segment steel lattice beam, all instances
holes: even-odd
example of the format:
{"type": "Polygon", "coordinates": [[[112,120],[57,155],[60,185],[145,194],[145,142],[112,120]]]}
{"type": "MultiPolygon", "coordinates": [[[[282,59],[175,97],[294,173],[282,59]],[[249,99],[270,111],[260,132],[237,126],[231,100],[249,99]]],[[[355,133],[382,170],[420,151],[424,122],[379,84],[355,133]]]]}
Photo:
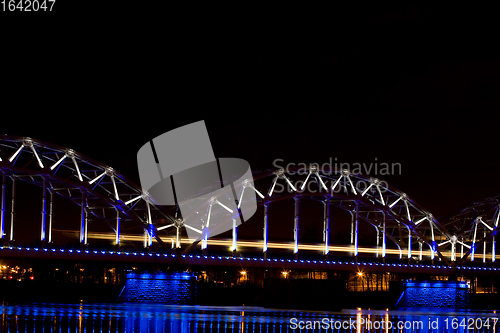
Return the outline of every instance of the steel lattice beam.
{"type": "MultiPolygon", "coordinates": [[[[46,231],[46,213],[45,209],[46,195],[45,188],[53,193],[53,191],[78,205],[100,206],[104,209],[113,209],[120,213],[119,218],[120,222],[131,221],[148,232],[149,237],[154,237],[163,247],[168,248],[157,234],[155,225],[149,225],[150,220],[145,212],[151,209],[165,220],[172,221],[172,219],[162,208],[155,204],[141,188],[110,167],[74,151],[66,148],[27,138],[6,135],[0,138],[0,167],[2,174],[14,179],[28,182],[43,188],[43,209],[41,237],[43,242],[51,230],[46,231]],[[81,195],[85,195],[85,200],[81,200],[81,195]]],[[[103,216],[91,210],[90,213],[103,220],[103,216]]],[[[13,186],[13,208],[15,195],[15,186],[13,186]]],[[[11,225],[11,235],[13,232],[13,225],[11,225]]],[[[112,228],[117,232],[118,228],[112,228]]],[[[10,214],[14,215],[14,211],[10,214]]]]}

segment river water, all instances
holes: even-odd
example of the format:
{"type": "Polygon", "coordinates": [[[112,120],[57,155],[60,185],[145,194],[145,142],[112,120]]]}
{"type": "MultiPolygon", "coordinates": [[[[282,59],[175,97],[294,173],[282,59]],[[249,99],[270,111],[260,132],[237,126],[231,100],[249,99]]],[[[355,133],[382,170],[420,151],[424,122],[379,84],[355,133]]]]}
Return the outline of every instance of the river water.
{"type": "Polygon", "coordinates": [[[195,332],[347,332],[355,333],[374,332],[498,332],[497,321],[500,317],[495,311],[481,312],[456,312],[373,310],[345,310],[338,312],[321,312],[282,310],[253,307],[181,306],[133,303],[53,304],[46,303],[12,304],[0,304],[0,332],[139,332],[143,333],[176,332],[182,333],[195,332]]]}

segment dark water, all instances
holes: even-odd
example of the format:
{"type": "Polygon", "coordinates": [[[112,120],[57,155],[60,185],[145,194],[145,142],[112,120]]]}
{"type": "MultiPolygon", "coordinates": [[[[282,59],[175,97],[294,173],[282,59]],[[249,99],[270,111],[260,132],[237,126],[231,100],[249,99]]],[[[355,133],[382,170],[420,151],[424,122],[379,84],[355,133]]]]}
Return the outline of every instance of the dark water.
{"type": "Polygon", "coordinates": [[[412,311],[350,310],[338,312],[315,312],[280,310],[274,310],[252,307],[173,306],[168,305],[148,304],[40,304],[0,305],[0,332],[148,332],[152,333],[161,332],[333,332],[349,332],[353,333],[372,332],[499,332],[496,322],[500,317],[493,311],[487,312],[446,312],[412,311]]]}

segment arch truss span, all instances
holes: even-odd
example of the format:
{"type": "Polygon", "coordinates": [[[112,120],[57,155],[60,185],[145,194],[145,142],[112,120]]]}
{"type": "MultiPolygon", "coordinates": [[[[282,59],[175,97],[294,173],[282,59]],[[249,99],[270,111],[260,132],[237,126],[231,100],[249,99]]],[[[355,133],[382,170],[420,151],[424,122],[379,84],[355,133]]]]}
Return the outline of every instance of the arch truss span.
{"type": "Polygon", "coordinates": [[[80,216],[77,222],[79,231],[79,242],[83,245],[88,244],[88,219],[103,221],[114,232],[116,245],[120,245],[122,227],[130,225],[144,229],[144,247],[151,246],[154,239],[165,247],[153,222],[154,218],[169,222],[174,221],[163,209],[154,202],[146,192],[111,167],[107,166],[73,150],[26,137],[4,135],[0,140],[0,168],[2,180],[0,219],[0,238],[14,241],[17,233],[23,232],[22,226],[18,226],[15,220],[17,182],[22,181],[41,187],[41,195],[40,240],[43,244],[52,242],[53,199],[55,194],[73,202],[80,207],[80,216]],[[9,194],[5,192],[8,184],[11,189],[10,198],[10,212],[6,211],[6,201],[9,194]]]}
{"type": "Polygon", "coordinates": [[[451,246],[453,251],[458,258],[459,263],[462,264],[468,260],[473,261],[480,260],[484,263],[489,262],[496,262],[496,236],[500,218],[500,193],[492,196],[484,198],[471,202],[448,216],[443,222],[452,234],[453,241],[447,246],[451,246]]]}
{"type": "MultiPolygon", "coordinates": [[[[309,223],[300,219],[302,212],[300,205],[305,200],[322,201],[321,210],[323,215],[322,251],[326,256],[329,252],[331,244],[329,235],[330,225],[334,220],[331,215],[332,207],[343,209],[351,214],[351,235],[352,255],[357,256],[360,248],[359,240],[360,220],[376,230],[377,254],[385,257],[389,250],[388,246],[395,247],[400,258],[435,259],[436,255],[443,261],[454,260],[451,255],[444,256],[439,245],[451,238],[445,227],[429,212],[424,209],[406,194],[390,186],[379,179],[359,174],[355,174],[348,170],[321,170],[314,164],[305,169],[281,169],[263,172],[253,171],[253,184],[243,184],[246,180],[242,179],[241,190],[236,197],[238,208],[243,200],[257,200],[258,204],[264,206],[262,250],[265,254],[269,247],[269,225],[274,222],[269,220],[269,211],[273,203],[281,200],[294,199],[293,238],[293,252],[298,254],[300,247],[299,224],[309,223]]],[[[236,232],[233,230],[232,250],[237,247],[236,232]]]]}

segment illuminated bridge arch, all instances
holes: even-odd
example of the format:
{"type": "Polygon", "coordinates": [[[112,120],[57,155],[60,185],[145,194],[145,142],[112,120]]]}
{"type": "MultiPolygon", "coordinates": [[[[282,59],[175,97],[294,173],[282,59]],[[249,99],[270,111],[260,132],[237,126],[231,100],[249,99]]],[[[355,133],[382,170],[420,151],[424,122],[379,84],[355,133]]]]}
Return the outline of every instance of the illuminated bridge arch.
{"type": "Polygon", "coordinates": [[[468,204],[449,215],[443,222],[452,235],[452,239],[446,246],[451,247],[452,252],[460,257],[459,264],[465,262],[469,257],[471,261],[479,259],[485,262],[489,261],[496,262],[496,242],[495,238],[500,218],[500,193],[489,197],[479,199],[468,204]]]}
{"type": "MultiPolygon", "coordinates": [[[[263,227],[261,242],[263,252],[267,253],[270,243],[268,239],[269,217],[269,208],[275,202],[288,199],[294,200],[294,219],[292,252],[298,255],[301,245],[299,234],[301,203],[305,200],[322,201],[323,227],[323,244],[316,247],[322,254],[328,255],[332,246],[329,239],[330,207],[336,207],[351,213],[351,246],[347,252],[359,256],[358,230],[360,221],[365,222],[377,231],[377,254],[384,257],[389,252],[398,254],[399,258],[410,257],[433,259],[437,254],[444,262],[448,262],[441,250],[455,239],[437,219],[404,193],[375,178],[352,173],[348,170],[320,169],[316,164],[306,168],[253,173],[253,180],[235,179],[242,182],[241,191],[234,194],[239,206],[243,201],[252,200],[264,208],[263,225],[256,224],[255,228],[263,227]]],[[[45,244],[52,241],[52,201],[55,193],[80,206],[79,239],[82,245],[87,244],[88,222],[89,215],[103,222],[114,232],[116,245],[120,243],[121,225],[126,222],[143,229],[144,247],[152,246],[153,238],[165,248],[169,248],[159,235],[176,228],[177,238],[176,246],[180,247],[180,229],[187,227],[180,218],[173,218],[164,207],[156,205],[153,199],[139,187],[112,168],[72,150],[32,139],[5,135],[0,140],[0,167],[2,182],[0,219],[0,234],[3,239],[14,240],[15,216],[16,181],[24,181],[42,188],[40,227],[40,241],[45,244]],[[12,202],[10,216],[6,209],[6,183],[10,180],[12,184],[12,202]]],[[[237,249],[237,228],[234,224],[231,248],[237,249]]],[[[248,205],[242,205],[232,221],[242,214],[248,205]]],[[[195,246],[196,242],[183,251],[187,252],[195,246]]],[[[452,252],[450,260],[455,260],[452,252]]]]}
{"type": "Polygon", "coordinates": [[[153,218],[157,217],[171,222],[172,218],[153,202],[151,198],[136,185],[112,168],[89,158],[73,150],[25,137],[19,137],[6,135],[0,138],[0,168],[2,180],[0,220],[0,238],[11,241],[15,240],[15,232],[23,232],[21,227],[17,227],[15,219],[16,199],[16,182],[23,181],[41,187],[42,191],[40,227],[40,240],[43,244],[52,242],[52,206],[54,194],[61,196],[80,206],[79,233],[79,240],[82,245],[87,244],[88,224],[89,217],[95,218],[108,224],[115,234],[115,244],[120,244],[120,229],[123,223],[131,223],[135,226],[144,229],[144,246],[151,245],[153,236],[160,244],[165,245],[157,234],[153,224],[153,218]],[[12,184],[11,205],[10,215],[6,210],[6,184],[9,178],[12,184]]]}
{"type": "MultiPolygon", "coordinates": [[[[265,254],[268,250],[268,243],[269,213],[269,206],[274,202],[287,199],[294,199],[293,253],[298,254],[300,246],[299,234],[300,202],[304,200],[315,200],[323,203],[323,245],[319,248],[325,256],[329,253],[331,246],[329,239],[330,207],[337,207],[351,213],[351,252],[356,257],[359,252],[358,235],[359,221],[365,221],[377,230],[377,253],[384,257],[389,250],[387,244],[395,243],[400,258],[416,256],[421,260],[424,252],[432,260],[437,254],[444,262],[448,262],[441,252],[438,244],[450,239],[450,235],[434,216],[420,206],[408,196],[378,179],[352,173],[348,170],[321,170],[316,164],[307,168],[285,169],[261,173],[253,172],[253,183],[243,179],[242,191],[238,195],[238,201],[257,199],[258,205],[264,206],[262,250],[265,254]]],[[[237,248],[237,227],[233,228],[232,250],[237,248]]],[[[188,248],[186,252],[193,248],[194,244],[188,248]]]]}

